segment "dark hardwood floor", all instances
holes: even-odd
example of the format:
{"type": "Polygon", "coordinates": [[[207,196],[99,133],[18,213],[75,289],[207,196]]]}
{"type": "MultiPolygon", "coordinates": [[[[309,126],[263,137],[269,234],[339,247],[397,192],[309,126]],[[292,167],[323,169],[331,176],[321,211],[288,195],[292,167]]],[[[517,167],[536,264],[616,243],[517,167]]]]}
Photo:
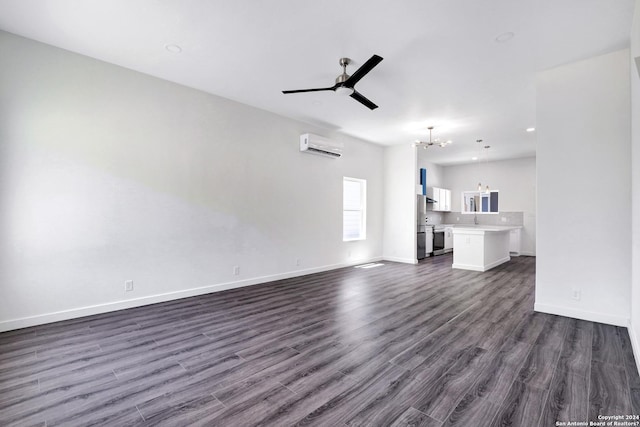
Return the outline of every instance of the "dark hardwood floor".
{"type": "Polygon", "coordinates": [[[274,426],[302,425],[335,426],[555,426],[557,421],[597,421],[598,415],[640,415],[640,383],[626,329],[533,312],[535,258],[520,257],[485,273],[451,270],[451,254],[425,260],[416,266],[385,262],[383,266],[369,269],[347,268],[288,280],[30,328],[0,334],[0,425],[51,426],[133,425],[274,426]]]}

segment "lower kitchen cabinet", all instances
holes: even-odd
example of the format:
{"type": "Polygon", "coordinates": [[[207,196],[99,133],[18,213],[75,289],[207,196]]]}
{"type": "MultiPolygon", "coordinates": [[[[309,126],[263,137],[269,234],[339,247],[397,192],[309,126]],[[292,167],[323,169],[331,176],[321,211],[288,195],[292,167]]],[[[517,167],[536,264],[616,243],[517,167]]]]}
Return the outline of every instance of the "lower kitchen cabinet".
{"type": "Polygon", "coordinates": [[[445,227],[444,236],[444,248],[445,252],[449,252],[453,251],[453,227],[445,227]]]}
{"type": "Polygon", "coordinates": [[[510,255],[515,256],[519,256],[521,249],[521,229],[515,229],[510,231],[510,235],[509,246],[510,255]]]}

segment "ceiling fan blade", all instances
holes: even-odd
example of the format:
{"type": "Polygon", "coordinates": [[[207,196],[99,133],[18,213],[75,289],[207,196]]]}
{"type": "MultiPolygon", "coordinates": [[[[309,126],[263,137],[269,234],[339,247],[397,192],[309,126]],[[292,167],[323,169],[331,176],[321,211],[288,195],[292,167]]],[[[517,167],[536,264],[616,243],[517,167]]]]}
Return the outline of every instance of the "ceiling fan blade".
{"type": "Polygon", "coordinates": [[[378,106],[358,92],[354,90],[354,92],[349,96],[351,97],[357,101],[361,103],[367,107],[372,110],[373,110],[379,107],[378,106]]]}
{"type": "Polygon", "coordinates": [[[332,91],[336,89],[337,85],[333,85],[335,86],[324,88],[303,89],[297,90],[287,90],[281,92],[284,94],[297,93],[310,92],[325,91],[332,90],[332,91]]]}
{"type": "Polygon", "coordinates": [[[345,86],[353,88],[355,84],[374,68],[379,63],[384,59],[379,56],[374,54],[370,59],[366,61],[363,65],[350,76],[344,83],[345,86]]]}

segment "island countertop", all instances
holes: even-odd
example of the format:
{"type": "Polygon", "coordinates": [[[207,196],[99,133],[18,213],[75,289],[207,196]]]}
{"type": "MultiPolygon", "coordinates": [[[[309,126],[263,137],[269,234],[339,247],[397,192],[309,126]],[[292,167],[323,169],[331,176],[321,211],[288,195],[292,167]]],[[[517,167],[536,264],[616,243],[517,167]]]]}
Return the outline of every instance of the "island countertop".
{"type": "Polygon", "coordinates": [[[483,234],[486,232],[496,232],[509,231],[517,229],[522,229],[522,226],[510,225],[511,226],[488,225],[478,225],[466,224],[462,225],[453,225],[453,234],[483,234]]]}

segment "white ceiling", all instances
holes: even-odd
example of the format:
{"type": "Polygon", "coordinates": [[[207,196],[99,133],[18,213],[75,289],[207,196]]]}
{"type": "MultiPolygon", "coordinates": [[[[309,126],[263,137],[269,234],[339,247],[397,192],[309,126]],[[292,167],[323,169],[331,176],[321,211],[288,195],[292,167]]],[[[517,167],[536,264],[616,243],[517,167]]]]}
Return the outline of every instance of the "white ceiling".
{"type": "Polygon", "coordinates": [[[434,136],[455,141],[450,147],[429,147],[429,160],[442,164],[469,162],[471,157],[478,154],[478,137],[490,146],[490,160],[535,155],[535,134],[523,130],[535,125],[535,73],[539,70],[628,47],[634,0],[366,0],[133,0],[0,0],[0,29],[290,117],[336,130],[382,145],[409,144],[416,139],[428,140],[428,125],[435,125],[434,136]],[[371,111],[352,99],[329,92],[282,95],[281,90],[331,86],[341,70],[338,64],[339,57],[352,57],[351,73],[374,54],[385,59],[356,85],[357,90],[381,107],[371,111]],[[497,43],[496,37],[509,31],[515,34],[509,42],[497,43]],[[176,44],[182,48],[182,53],[170,53],[164,46],[176,44]]]}

